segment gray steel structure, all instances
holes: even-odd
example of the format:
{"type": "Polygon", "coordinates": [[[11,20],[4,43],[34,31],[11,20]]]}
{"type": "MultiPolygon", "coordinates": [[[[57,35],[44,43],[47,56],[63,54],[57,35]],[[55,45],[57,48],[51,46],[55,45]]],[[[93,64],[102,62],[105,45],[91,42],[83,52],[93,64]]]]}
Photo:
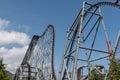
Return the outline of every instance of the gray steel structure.
{"type": "Polygon", "coordinates": [[[95,69],[96,71],[102,75],[106,75],[105,76],[103,80],[106,80],[109,70],[109,65],[108,65],[110,58],[111,60],[112,51],[110,42],[104,21],[102,15],[100,8],[100,6],[104,5],[111,6],[115,7],[120,8],[120,5],[118,4],[118,0],[115,2],[99,2],[95,4],[91,4],[87,2],[83,2],[83,5],[77,17],[70,28],[68,29],[67,33],[66,40],[64,48],[64,52],[62,58],[62,64],[61,62],[59,73],[58,80],[88,80],[90,75],[91,71],[95,69]],[[106,67],[107,65],[108,67],[108,68],[106,67]],[[100,47],[101,46],[103,47],[100,47]]]}
{"type": "Polygon", "coordinates": [[[115,46],[114,51],[115,58],[120,58],[120,30],[118,34],[118,35],[115,46]]]}
{"type": "Polygon", "coordinates": [[[14,79],[15,80],[56,80],[54,69],[54,59],[53,61],[54,55],[54,36],[55,38],[54,27],[51,25],[49,25],[46,29],[43,34],[39,36],[40,35],[34,35],[29,46],[24,58],[21,64],[21,65],[16,72],[14,79]]]}

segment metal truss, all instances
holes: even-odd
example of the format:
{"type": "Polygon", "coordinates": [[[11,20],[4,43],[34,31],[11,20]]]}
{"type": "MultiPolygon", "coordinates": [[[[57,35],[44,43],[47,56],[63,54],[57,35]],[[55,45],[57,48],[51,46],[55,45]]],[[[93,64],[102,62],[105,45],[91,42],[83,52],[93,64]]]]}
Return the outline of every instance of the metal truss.
{"type": "Polygon", "coordinates": [[[120,58],[120,32],[119,32],[116,42],[115,46],[114,51],[115,54],[114,54],[116,58],[120,58]]]}
{"type": "Polygon", "coordinates": [[[92,71],[96,70],[97,72],[98,73],[104,76],[103,80],[106,80],[109,69],[109,67],[108,63],[110,62],[111,57],[112,53],[113,55],[110,42],[106,28],[102,15],[100,8],[100,6],[104,5],[111,6],[115,7],[120,8],[120,5],[116,3],[110,2],[99,2],[95,4],[91,4],[87,2],[83,2],[83,5],[77,17],[71,27],[68,29],[66,39],[62,61],[59,72],[58,80],[89,80],[90,75],[92,71]]]}
{"type": "Polygon", "coordinates": [[[54,27],[51,25],[49,25],[45,31],[41,36],[38,35],[34,35],[29,46],[24,58],[21,64],[21,65],[16,72],[14,79],[15,80],[56,80],[54,69],[54,59],[53,61],[54,55],[54,38],[55,36],[54,31],[54,27]]]}

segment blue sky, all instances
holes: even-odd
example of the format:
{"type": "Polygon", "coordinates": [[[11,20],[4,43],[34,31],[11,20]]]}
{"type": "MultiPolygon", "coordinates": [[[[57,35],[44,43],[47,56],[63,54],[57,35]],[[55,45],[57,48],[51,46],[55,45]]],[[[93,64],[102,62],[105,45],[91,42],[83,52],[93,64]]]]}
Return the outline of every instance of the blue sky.
{"type": "MultiPolygon", "coordinates": [[[[63,49],[65,41],[67,28],[68,28],[71,26],[77,15],[82,6],[82,2],[85,0],[60,0],[17,0],[0,0],[0,57],[2,57],[4,58],[4,62],[9,65],[8,66],[7,69],[13,72],[17,68],[21,61],[25,53],[31,39],[34,34],[42,34],[47,26],[50,24],[52,24],[55,28],[55,67],[57,71],[61,62],[61,58],[63,53],[63,49]]],[[[106,6],[102,7],[101,8],[103,14],[104,20],[108,30],[109,30],[114,33],[110,33],[110,38],[112,42],[112,46],[114,46],[115,39],[117,34],[120,29],[120,17],[119,19],[120,14],[120,10],[115,8],[109,7],[104,7],[106,6]]],[[[103,0],[86,0],[92,3],[94,3],[98,1],[105,1],[103,0]]],[[[111,0],[109,1],[113,1],[115,0],[111,0]]]]}

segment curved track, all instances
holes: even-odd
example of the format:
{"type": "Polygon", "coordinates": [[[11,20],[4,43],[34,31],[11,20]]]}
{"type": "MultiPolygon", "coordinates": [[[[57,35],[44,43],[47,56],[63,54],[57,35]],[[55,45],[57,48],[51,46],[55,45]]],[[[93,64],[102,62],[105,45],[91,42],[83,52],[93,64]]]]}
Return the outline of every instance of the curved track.
{"type": "Polygon", "coordinates": [[[55,34],[54,27],[51,25],[49,25],[46,29],[43,34],[39,36],[40,35],[34,35],[29,46],[27,51],[21,64],[20,68],[16,71],[16,75],[14,79],[15,80],[21,80],[20,77],[21,76],[23,76],[23,80],[25,75],[27,79],[27,80],[31,80],[35,78],[38,80],[56,80],[54,69],[54,40],[55,34]]]}
{"type": "MultiPolygon", "coordinates": [[[[90,4],[91,6],[92,7],[88,8],[88,11],[92,10],[94,7],[103,6],[110,6],[115,7],[120,9],[120,4],[113,2],[99,2],[94,4],[92,4],[94,5],[90,4]]],[[[78,23],[80,15],[82,10],[81,9],[77,16],[75,20],[70,28],[70,29],[74,29],[72,28],[74,27],[76,23],[78,23]]],[[[84,15],[85,17],[87,15],[87,11],[84,15]]]]}
{"type": "MultiPolygon", "coordinates": [[[[107,57],[108,58],[110,58],[111,54],[113,54],[110,47],[111,47],[110,43],[105,27],[104,22],[102,18],[101,12],[99,7],[102,6],[110,6],[115,7],[119,9],[120,9],[120,4],[113,2],[100,2],[93,4],[92,4],[85,2],[85,3],[79,13],[77,17],[70,28],[68,29],[67,33],[66,42],[64,50],[63,58],[59,73],[60,73],[59,78],[59,80],[66,80],[64,79],[70,80],[79,79],[77,80],[85,79],[84,80],[88,79],[88,76],[86,76],[83,78],[83,75],[81,75],[81,72],[84,73],[83,70],[83,68],[88,68],[88,74],[89,76],[90,71],[95,70],[91,67],[96,67],[96,68],[100,67],[103,68],[103,65],[97,65],[98,63],[102,64],[103,63],[97,62],[99,63],[95,62],[95,61],[99,61],[100,60],[102,62],[103,59],[106,59],[107,62],[104,64],[108,63],[107,57]],[[102,25],[104,29],[103,32],[105,32],[104,36],[106,37],[106,38],[102,44],[97,44],[101,42],[99,42],[100,39],[97,39],[98,37],[97,33],[101,31],[99,31],[98,27],[100,26],[100,22],[102,22],[101,26],[102,25]],[[95,44],[101,45],[105,47],[106,46],[105,42],[107,42],[107,47],[104,49],[100,48],[98,49],[95,47],[93,46],[98,46],[95,44]],[[85,51],[85,56],[84,54],[83,56],[83,50],[89,52],[87,54],[87,61],[85,58],[86,53],[85,51]],[[101,56],[95,55],[94,54],[97,53],[108,53],[104,55],[102,54],[100,54],[101,56]],[[83,62],[88,62],[88,64],[83,64],[83,62]],[[85,43],[85,47],[84,48],[83,43],[85,43]],[[90,45],[88,45],[86,47],[86,43],[90,45]],[[87,3],[87,9],[85,5],[86,5],[87,3]],[[92,53],[94,56],[91,56],[92,53]],[[94,55],[97,58],[95,59],[94,55]],[[81,54],[79,54],[79,50],[80,52],[81,54]],[[82,58],[80,57],[84,57],[84,59],[82,58]],[[91,19],[94,18],[95,20],[91,19]],[[98,17],[95,16],[97,15],[98,17]],[[88,24],[91,23],[90,25],[88,24]],[[107,50],[108,47],[108,52],[107,50]],[[87,20],[86,18],[87,16],[87,20]],[[97,27],[96,25],[97,23],[97,27]],[[96,42],[97,40],[98,42],[96,42]],[[82,47],[81,45],[82,43],[82,47]],[[81,60],[81,64],[80,62],[81,60]],[[78,75],[76,74],[80,74],[78,75]],[[77,76],[77,78],[75,77],[77,76]],[[86,27],[87,26],[89,27],[86,27]],[[95,63],[95,66],[94,64],[95,63]]],[[[101,41],[104,39],[102,36],[101,41]]],[[[100,33],[98,34],[101,35],[100,33]]],[[[86,70],[85,72],[87,73],[86,70]]],[[[105,74],[107,74],[106,72],[105,74]]]]}

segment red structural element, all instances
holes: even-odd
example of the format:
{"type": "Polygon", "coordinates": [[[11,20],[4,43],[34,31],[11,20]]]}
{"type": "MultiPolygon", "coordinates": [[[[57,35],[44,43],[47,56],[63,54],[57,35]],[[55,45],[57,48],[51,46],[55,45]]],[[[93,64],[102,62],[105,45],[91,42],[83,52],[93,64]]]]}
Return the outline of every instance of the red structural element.
{"type": "Polygon", "coordinates": [[[109,59],[111,59],[111,50],[110,45],[111,47],[111,42],[109,41],[106,42],[107,44],[108,49],[109,59]]]}

